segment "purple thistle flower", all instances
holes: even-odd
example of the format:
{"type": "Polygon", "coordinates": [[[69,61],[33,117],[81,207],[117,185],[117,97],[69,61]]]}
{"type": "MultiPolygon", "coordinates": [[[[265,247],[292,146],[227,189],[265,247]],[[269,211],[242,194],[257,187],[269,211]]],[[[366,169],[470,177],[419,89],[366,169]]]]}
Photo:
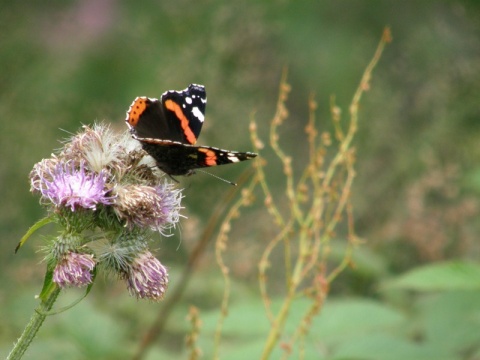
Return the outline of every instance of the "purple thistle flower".
{"type": "Polygon", "coordinates": [[[158,301],[164,297],[168,284],[168,275],[167,270],[148,250],[135,258],[124,275],[127,285],[128,290],[132,296],[142,299],[146,298],[151,300],[158,301]]]}
{"type": "Polygon", "coordinates": [[[157,186],[133,185],[117,186],[115,190],[117,197],[114,206],[115,211],[118,216],[126,221],[127,226],[138,226],[142,228],[149,228],[155,231],[158,231],[164,235],[163,230],[173,227],[179,220],[179,211],[181,208],[180,204],[182,196],[180,190],[173,188],[175,186],[166,182],[157,186]]]}
{"type": "Polygon", "coordinates": [[[40,192],[40,188],[43,180],[46,175],[50,173],[58,166],[59,160],[54,154],[52,157],[53,158],[43,159],[39,162],[35,164],[29,175],[31,186],[30,191],[34,193],[40,192]]]}
{"type": "Polygon", "coordinates": [[[54,270],[53,277],[53,281],[62,288],[70,286],[79,287],[86,286],[92,282],[92,275],[91,271],[95,268],[95,262],[92,255],[88,254],[81,254],[73,252],[69,252],[63,256],[61,260],[57,264],[54,270]]]}
{"type": "Polygon", "coordinates": [[[102,171],[98,174],[94,173],[86,173],[83,163],[81,164],[79,169],[76,169],[72,163],[58,163],[53,167],[42,167],[43,162],[36,164],[31,174],[31,182],[32,190],[36,190],[40,192],[44,198],[49,200],[57,207],[61,206],[70,207],[73,212],[77,206],[95,210],[98,203],[107,205],[112,204],[114,198],[105,194],[110,190],[106,189],[106,173],[102,171]]]}
{"type": "MultiPolygon", "coordinates": [[[[160,217],[161,221],[165,224],[170,224],[174,226],[179,220],[179,210],[181,209],[181,205],[180,205],[182,197],[181,191],[178,189],[174,189],[175,185],[171,183],[165,182],[154,187],[159,198],[161,198],[161,202],[160,211],[162,215],[160,217]]],[[[160,226],[160,224],[156,224],[156,227],[160,226]]]]}

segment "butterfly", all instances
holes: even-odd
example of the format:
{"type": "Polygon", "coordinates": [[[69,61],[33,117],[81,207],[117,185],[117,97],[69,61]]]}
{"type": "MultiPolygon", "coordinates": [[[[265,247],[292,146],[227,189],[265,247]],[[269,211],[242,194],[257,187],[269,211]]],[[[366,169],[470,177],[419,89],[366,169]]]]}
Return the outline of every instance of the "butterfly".
{"type": "Polygon", "coordinates": [[[203,146],[195,146],[205,118],[205,112],[207,100],[204,85],[190,84],[187,88],[181,91],[167,91],[162,94],[161,99],[142,97],[137,97],[130,106],[125,120],[133,137],[141,143],[143,148],[156,162],[157,167],[170,176],[181,175],[193,175],[196,169],[239,162],[255,158],[257,154],[250,152],[240,152],[220,149],[215,147],[203,146]]]}

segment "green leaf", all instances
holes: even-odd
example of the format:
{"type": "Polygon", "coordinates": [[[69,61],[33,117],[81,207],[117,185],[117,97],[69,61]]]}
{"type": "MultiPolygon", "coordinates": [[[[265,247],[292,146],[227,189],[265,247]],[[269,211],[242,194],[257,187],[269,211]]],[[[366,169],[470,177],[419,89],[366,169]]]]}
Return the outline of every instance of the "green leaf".
{"type": "Polygon", "coordinates": [[[344,342],[335,349],[333,356],[329,357],[331,359],[340,360],[361,360],[419,360],[433,359],[438,360],[452,360],[461,359],[451,353],[447,353],[440,349],[430,346],[426,346],[420,343],[414,343],[385,333],[383,334],[367,334],[363,337],[344,342]]]}
{"type": "Polygon", "coordinates": [[[53,221],[53,217],[46,217],[38,221],[31,227],[29,229],[25,235],[22,238],[18,244],[15,249],[15,253],[17,253],[17,252],[29,238],[31,235],[44,226],[49,223],[53,221]]]}
{"type": "Polygon", "coordinates": [[[475,167],[477,168],[471,169],[465,174],[465,186],[477,192],[478,193],[480,193],[480,167],[475,167]]]}
{"type": "Polygon", "coordinates": [[[393,280],[389,281],[384,284],[385,287],[409,290],[423,291],[425,292],[434,291],[457,290],[475,290],[480,289],[480,267],[478,264],[456,261],[458,262],[447,262],[427,265],[410,271],[393,280]]]}
{"type": "Polygon", "coordinates": [[[45,276],[43,285],[39,298],[44,302],[48,299],[49,295],[55,290],[57,286],[53,281],[53,267],[48,266],[47,269],[45,276]]]}
{"type": "MultiPolygon", "coordinates": [[[[480,348],[480,312],[478,304],[480,304],[480,291],[455,291],[436,294],[431,296],[423,296],[416,317],[421,319],[425,330],[424,338],[431,347],[444,350],[445,352],[466,353],[480,348]]],[[[469,357],[472,359],[476,357],[469,357]]]]}
{"type": "MultiPolygon", "coordinates": [[[[353,271],[357,274],[368,277],[378,277],[382,275],[387,271],[388,265],[384,258],[365,246],[355,247],[352,256],[352,261],[355,266],[353,271]]],[[[347,244],[340,239],[336,239],[337,241],[331,243],[331,261],[341,261],[343,258],[347,250],[347,244]]]]}
{"type": "Polygon", "coordinates": [[[332,346],[344,342],[348,343],[357,338],[362,337],[366,334],[378,333],[382,333],[387,330],[398,329],[405,323],[406,319],[402,313],[388,306],[372,300],[362,299],[328,299],[319,317],[315,319],[311,333],[315,338],[319,339],[328,346],[332,346]]]}

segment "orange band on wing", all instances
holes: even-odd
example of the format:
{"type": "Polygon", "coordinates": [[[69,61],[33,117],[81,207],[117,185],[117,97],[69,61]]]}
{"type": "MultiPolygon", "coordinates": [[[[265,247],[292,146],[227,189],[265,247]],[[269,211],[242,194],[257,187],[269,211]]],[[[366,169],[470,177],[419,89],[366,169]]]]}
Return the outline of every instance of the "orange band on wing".
{"type": "Polygon", "coordinates": [[[203,152],[205,155],[205,165],[210,166],[216,166],[217,164],[217,157],[214,151],[208,149],[202,148],[198,148],[199,153],[200,152],[203,152]]]}
{"type": "Polygon", "coordinates": [[[127,116],[127,121],[130,126],[135,127],[137,124],[141,115],[145,110],[147,106],[147,99],[142,97],[137,97],[131,105],[128,111],[127,116]]]}
{"type": "Polygon", "coordinates": [[[190,144],[195,144],[197,139],[195,135],[192,131],[189,126],[189,121],[178,104],[171,100],[166,100],[165,103],[165,107],[169,110],[175,113],[176,117],[180,121],[181,127],[187,140],[190,144]]]}

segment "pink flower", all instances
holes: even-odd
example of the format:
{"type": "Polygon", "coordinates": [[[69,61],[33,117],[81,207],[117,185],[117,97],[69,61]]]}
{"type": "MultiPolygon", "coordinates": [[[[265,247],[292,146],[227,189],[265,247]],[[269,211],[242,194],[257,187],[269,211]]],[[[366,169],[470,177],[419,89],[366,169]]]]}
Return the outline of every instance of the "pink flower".
{"type": "Polygon", "coordinates": [[[127,282],[127,287],[131,295],[141,299],[147,298],[151,300],[158,301],[164,297],[168,284],[168,276],[167,269],[148,251],[146,251],[133,260],[124,275],[124,277],[127,282]]]}
{"type": "Polygon", "coordinates": [[[173,184],[165,182],[156,186],[138,185],[120,185],[115,188],[116,200],[115,199],[114,209],[119,218],[124,219],[127,226],[131,227],[136,226],[157,231],[165,235],[164,231],[174,227],[179,220],[179,212],[181,208],[180,204],[182,197],[180,190],[175,189],[173,184]]]}
{"type": "Polygon", "coordinates": [[[48,200],[57,207],[63,206],[70,207],[72,211],[79,207],[95,210],[98,203],[107,205],[112,203],[114,198],[106,194],[110,191],[106,188],[106,175],[103,171],[98,174],[86,172],[82,162],[79,169],[75,169],[73,163],[58,163],[52,166],[43,162],[36,164],[31,174],[31,180],[32,190],[36,190],[40,192],[44,200],[48,200]]]}
{"type": "Polygon", "coordinates": [[[70,286],[79,287],[86,286],[92,282],[92,271],[96,265],[92,255],[88,254],[81,254],[73,252],[69,252],[58,262],[54,270],[53,277],[53,281],[62,288],[70,286]]]}

